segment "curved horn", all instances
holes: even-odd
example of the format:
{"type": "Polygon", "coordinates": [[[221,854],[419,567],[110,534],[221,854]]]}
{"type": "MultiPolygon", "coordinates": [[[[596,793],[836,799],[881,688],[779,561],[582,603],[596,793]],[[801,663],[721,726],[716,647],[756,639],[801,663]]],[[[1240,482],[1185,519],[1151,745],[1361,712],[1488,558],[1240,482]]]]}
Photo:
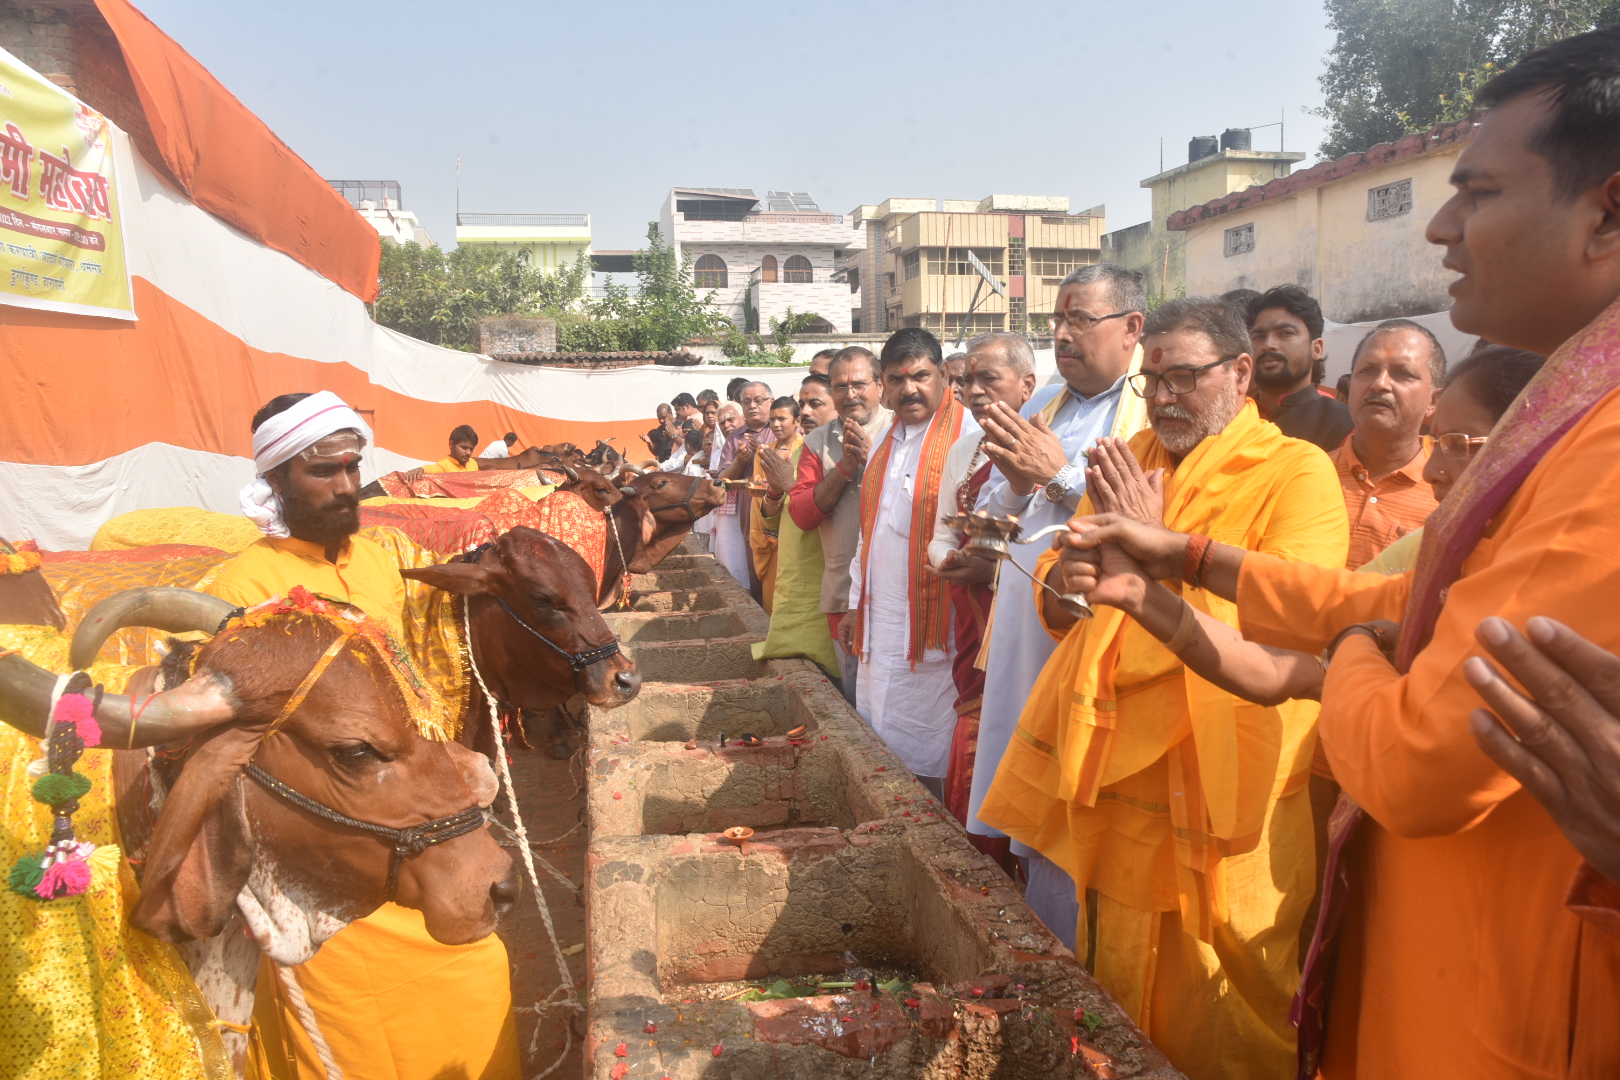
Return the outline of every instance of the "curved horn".
{"type": "Polygon", "coordinates": [[[576,483],[580,482],[580,477],[576,470],[565,461],[559,458],[558,463],[570,483],[576,483]]]}
{"type": "MultiPolygon", "coordinates": [[[[172,741],[231,720],[238,706],[227,678],[219,673],[207,673],[143,702],[137,721],[129,695],[104,694],[94,714],[103,731],[102,746],[116,749],[144,747],[172,741]]],[[[0,657],[0,719],[36,738],[44,737],[56,676],[15,653],[0,657]]]]}
{"type": "Polygon", "coordinates": [[[627,485],[623,485],[618,488],[619,492],[626,497],[636,497],[639,493],[635,488],[627,485]]]}
{"type": "Polygon", "coordinates": [[[73,637],[70,661],[75,670],[82,670],[93,662],[108,638],[120,629],[133,626],[148,627],[172,633],[195,631],[214,633],[224,618],[236,609],[229,601],[190,589],[156,586],[126,590],[101,601],[82,620],[73,637]]]}

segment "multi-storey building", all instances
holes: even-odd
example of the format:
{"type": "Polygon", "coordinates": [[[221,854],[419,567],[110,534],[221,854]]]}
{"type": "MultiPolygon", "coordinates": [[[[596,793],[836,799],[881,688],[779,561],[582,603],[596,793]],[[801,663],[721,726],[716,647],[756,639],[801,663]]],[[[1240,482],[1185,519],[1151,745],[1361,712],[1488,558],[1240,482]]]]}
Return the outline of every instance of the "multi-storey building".
{"type": "Polygon", "coordinates": [[[861,236],[846,224],[843,215],[824,213],[805,192],[767,192],[763,200],[747,189],[715,188],[675,188],[670,191],[661,212],[659,228],[678,259],[688,258],[698,291],[713,291],[713,304],[741,328],[755,330],[768,327],[770,318],[781,318],[789,307],[796,313],[813,312],[820,316],[807,332],[850,333],[849,285],[834,276],[844,251],[861,243],[861,236]]]}
{"type": "Polygon", "coordinates": [[[424,247],[431,246],[433,242],[426,229],[420,225],[414,213],[403,209],[401,187],[398,181],[360,181],[328,180],[332,187],[345,197],[356,210],[377,229],[381,236],[401,244],[414,241],[424,247]]]}
{"type": "Polygon", "coordinates": [[[992,195],[978,201],[891,199],[881,204],[859,206],[850,216],[856,228],[865,230],[864,249],[846,259],[845,274],[857,301],[852,317],[856,330],[871,333],[910,327],[925,327],[951,340],[999,329],[1044,335],[1062,277],[1079,266],[1097,262],[1106,220],[1103,206],[1071,215],[1067,197],[992,195]],[[980,266],[1002,287],[993,289],[980,266]]]}
{"type": "Polygon", "coordinates": [[[551,272],[591,252],[591,223],[589,214],[457,213],[456,237],[458,245],[490,246],[500,249],[527,252],[534,266],[551,272]]]}
{"type": "Polygon", "coordinates": [[[1192,207],[1289,175],[1292,165],[1306,158],[1302,152],[1252,151],[1250,129],[1229,129],[1220,136],[1198,136],[1189,141],[1189,161],[1142,180],[1139,185],[1152,191],[1152,215],[1150,220],[1105,235],[1103,259],[1140,272],[1149,296],[1172,297],[1186,288],[1187,270],[1185,237],[1167,226],[1171,216],[1192,207]]]}

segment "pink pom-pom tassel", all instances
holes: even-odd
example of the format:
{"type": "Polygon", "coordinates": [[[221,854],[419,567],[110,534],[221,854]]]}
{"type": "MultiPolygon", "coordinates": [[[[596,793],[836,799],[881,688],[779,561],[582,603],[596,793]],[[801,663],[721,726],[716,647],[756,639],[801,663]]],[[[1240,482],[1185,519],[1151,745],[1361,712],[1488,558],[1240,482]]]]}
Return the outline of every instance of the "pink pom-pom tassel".
{"type": "Polygon", "coordinates": [[[87,748],[96,747],[100,745],[102,733],[98,723],[93,718],[87,717],[78,721],[76,725],[77,733],[87,748]]]}
{"type": "Polygon", "coordinates": [[[82,894],[89,886],[91,879],[90,867],[86,862],[74,856],[54,863],[44,871],[44,876],[34,890],[43,900],[82,894]]]}
{"type": "Polygon", "coordinates": [[[52,717],[59,723],[66,722],[76,723],[91,718],[93,710],[90,698],[79,694],[66,694],[59,699],[52,717]]]}

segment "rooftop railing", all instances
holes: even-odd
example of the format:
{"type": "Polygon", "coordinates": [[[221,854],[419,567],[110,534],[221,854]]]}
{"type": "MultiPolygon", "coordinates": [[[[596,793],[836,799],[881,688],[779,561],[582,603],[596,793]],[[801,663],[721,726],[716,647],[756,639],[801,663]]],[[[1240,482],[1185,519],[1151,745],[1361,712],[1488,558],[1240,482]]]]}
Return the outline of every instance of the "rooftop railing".
{"type": "Polygon", "coordinates": [[[589,214],[513,214],[491,213],[459,213],[457,217],[457,226],[526,227],[589,227],[589,214]]]}

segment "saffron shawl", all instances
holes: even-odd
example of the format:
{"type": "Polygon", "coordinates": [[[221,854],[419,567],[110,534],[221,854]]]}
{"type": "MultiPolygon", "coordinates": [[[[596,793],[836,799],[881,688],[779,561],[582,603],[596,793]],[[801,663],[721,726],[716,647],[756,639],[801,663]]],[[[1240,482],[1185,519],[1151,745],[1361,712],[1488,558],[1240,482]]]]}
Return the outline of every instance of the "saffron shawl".
{"type": "MultiPolygon", "coordinates": [[[[911,664],[921,661],[927,649],[944,649],[948,643],[952,611],[947,582],[925,570],[927,539],[932,535],[938,509],[942,473],[948,451],[959,435],[966,409],[948,392],[925,433],[914,487],[909,565],[910,627],[907,656],[911,664]]],[[[861,609],[864,605],[868,583],[872,535],[881,502],[886,471],[894,442],[894,432],[903,422],[896,416],[887,436],[868,461],[861,490],[861,549],[862,583],[861,609]]],[[[856,655],[864,654],[864,619],[856,623],[855,638],[856,655]]]]}
{"type": "MultiPolygon", "coordinates": [[[[1406,674],[1420,651],[1429,643],[1450,589],[1488,527],[1547,453],[1600,401],[1620,385],[1620,300],[1616,300],[1589,324],[1561,345],[1511,404],[1491,432],[1489,440],[1425,524],[1395,660],[1396,669],[1406,674]]],[[[1315,1075],[1325,1045],[1330,951],[1344,912],[1349,879],[1344,860],[1344,850],[1366,813],[1349,796],[1341,794],[1329,823],[1330,841],[1322,888],[1321,915],[1304,962],[1300,985],[1290,1018],[1299,1028],[1300,1080],[1315,1075]]]]}

